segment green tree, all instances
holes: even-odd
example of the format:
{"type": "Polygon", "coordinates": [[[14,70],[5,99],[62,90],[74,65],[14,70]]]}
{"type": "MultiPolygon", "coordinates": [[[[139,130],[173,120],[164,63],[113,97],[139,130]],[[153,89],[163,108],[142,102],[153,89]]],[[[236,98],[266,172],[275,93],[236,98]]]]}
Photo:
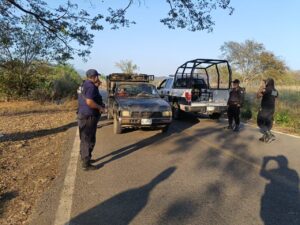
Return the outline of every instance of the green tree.
{"type": "MultiPolygon", "coordinates": [[[[74,3],[74,0],[64,0],[56,4],[52,2],[50,6],[45,0],[2,0],[0,3],[0,22],[10,22],[8,33],[13,33],[25,29],[21,22],[24,15],[28,15],[32,16],[46,37],[56,42],[56,54],[60,59],[65,60],[69,59],[75,54],[81,57],[85,57],[90,53],[90,49],[93,43],[94,36],[92,31],[98,31],[104,29],[105,24],[109,25],[112,29],[117,29],[120,27],[127,27],[135,22],[128,19],[126,14],[130,7],[135,4],[141,4],[142,0],[130,0],[124,1],[126,5],[122,7],[113,8],[109,7],[101,13],[96,15],[92,15],[86,10],[74,3]],[[74,47],[76,42],[78,47],[74,47]]],[[[172,29],[177,28],[187,29],[193,31],[203,30],[212,31],[215,24],[212,18],[212,11],[218,9],[229,10],[229,14],[233,13],[233,9],[230,5],[230,0],[166,0],[165,2],[169,7],[169,11],[165,18],[160,20],[163,24],[172,29]]],[[[102,4],[107,1],[103,1],[95,4],[102,4]]],[[[94,4],[91,0],[90,4],[94,4]]]]}
{"type": "Polygon", "coordinates": [[[241,43],[231,41],[229,42],[225,42],[221,47],[222,56],[226,58],[232,65],[234,70],[238,73],[241,78],[243,83],[247,84],[248,83],[264,77],[272,77],[278,79],[283,76],[286,70],[286,66],[284,62],[275,56],[273,53],[266,50],[263,44],[252,40],[246,40],[245,42],[241,43]]]}
{"type": "Polygon", "coordinates": [[[57,56],[55,55],[56,49],[56,44],[52,39],[48,39],[47,35],[44,35],[39,25],[34,22],[33,17],[27,15],[22,18],[21,23],[24,29],[15,29],[13,33],[7,32],[12,29],[11,21],[0,21],[0,65],[1,71],[0,77],[3,82],[1,83],[0,88],[1,92],[6,94],[8,96],[27,96],[36,86],[38,78],[36,75],[40,68],[46,63],[43,63],[57,56]]]}
{"type": "Polygon", "coordinates": [[[138,69],[138,66],[131,61],[133,60],[121,60],[121,61],[116,63],[115,65],[124,73],[130,74],[134,74],[138,69]]]}

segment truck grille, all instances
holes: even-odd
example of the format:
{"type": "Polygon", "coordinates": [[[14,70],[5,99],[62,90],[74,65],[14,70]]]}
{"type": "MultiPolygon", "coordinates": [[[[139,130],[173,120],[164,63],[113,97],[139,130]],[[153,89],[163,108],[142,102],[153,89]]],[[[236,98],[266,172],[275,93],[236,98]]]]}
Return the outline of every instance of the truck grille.
{"type": "Polygon", "coordinates": [[[157,118],[162,117],[162,113],[160,112],[132,112],[131,115],[131,117],[136,118],[157,118]]]}

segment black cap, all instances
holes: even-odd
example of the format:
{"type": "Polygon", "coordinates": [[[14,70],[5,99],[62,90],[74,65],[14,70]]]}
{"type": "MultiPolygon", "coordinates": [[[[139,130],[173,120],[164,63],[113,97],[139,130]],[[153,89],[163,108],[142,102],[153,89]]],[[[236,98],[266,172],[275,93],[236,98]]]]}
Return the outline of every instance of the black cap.
{"type": "Polygon", "coordinates": [[[239,84],[241,82],[237,79],[236,79],[231,83],[235,83],[239,84]]]}
{"type": "Polygon", "coordinates": [[[93,69],[89,69],[88,71],[87,69],[86,75],[88,78],[96,76],[97,76],[101,75],[96,71],[98,70],[93,69]]]}

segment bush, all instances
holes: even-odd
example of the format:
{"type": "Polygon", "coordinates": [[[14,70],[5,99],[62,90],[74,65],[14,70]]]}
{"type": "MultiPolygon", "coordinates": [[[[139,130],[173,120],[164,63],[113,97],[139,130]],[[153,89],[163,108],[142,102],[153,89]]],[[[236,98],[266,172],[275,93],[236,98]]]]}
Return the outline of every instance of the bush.
{"type": "Polygon", "coordinates": [[[282,125],[289,124],[291,120],[291,119],[288,113],[286,112],[279,112],[275,114],[275,123],[282,125]]]}

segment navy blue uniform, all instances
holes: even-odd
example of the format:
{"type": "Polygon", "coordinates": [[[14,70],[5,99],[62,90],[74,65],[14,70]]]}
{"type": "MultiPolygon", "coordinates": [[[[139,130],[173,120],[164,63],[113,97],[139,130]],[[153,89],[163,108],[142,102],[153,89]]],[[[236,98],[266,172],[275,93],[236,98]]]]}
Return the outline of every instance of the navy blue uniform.
{"type": "Polygon", "coordinates": [[[229,126],[232,126],[233,120],[235,121],[235,125],[238,127],[240,123],[240,107],[242,106],[243,102],[243,89],[239,87],[237,88],[235,88],[230,91],[228,102],[228,109],[227,113],[228,117],[229,126]]]}
{"type": "Polygon", "coordinates": [[[101,115],[98,109],[94,109],[89,107],[86,103],[86,99],[91,99],[99,105],[104,107],[101,96],[98,89],[92,81],[87,80],[82,84],[81,92],[78,97],[78,106],[79,104],[78,113],[78,122],[80,137],[80,149],[81,159],[87,162],[91,159],[93,150],[96,142],[96,138],[97,124],[101,115]]]}

